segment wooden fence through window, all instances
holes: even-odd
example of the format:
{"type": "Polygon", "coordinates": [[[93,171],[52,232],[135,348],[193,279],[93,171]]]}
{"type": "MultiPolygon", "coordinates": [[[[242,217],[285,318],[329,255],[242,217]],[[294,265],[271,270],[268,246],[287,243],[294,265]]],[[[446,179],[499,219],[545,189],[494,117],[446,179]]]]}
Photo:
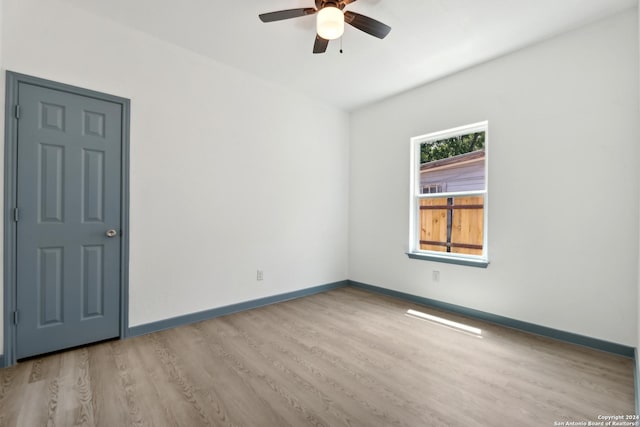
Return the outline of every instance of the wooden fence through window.
{"type": "Polygon", "coordinates": [[[484,196],[466,196],[462,197],[424,198],[420,200],[420,212],[419,216],[420,226],[420,250],[426,250],[465,254],[482,255],[483,243],[483,230],[484,196]]]}

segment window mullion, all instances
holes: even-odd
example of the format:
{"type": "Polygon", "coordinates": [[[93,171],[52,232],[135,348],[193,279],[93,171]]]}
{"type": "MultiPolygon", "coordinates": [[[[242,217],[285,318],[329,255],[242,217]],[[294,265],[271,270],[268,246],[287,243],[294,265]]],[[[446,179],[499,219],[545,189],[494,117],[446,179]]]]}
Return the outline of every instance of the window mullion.
{"type": "Polygon", "coordinates": [[[468,196],[485,195],[487,190],[478,190],[476,191],[454,192],[433,193],[421,194],[423,193],[415,194],[416,199],[442,198],[453,197],[463,197],[468,196]]]}

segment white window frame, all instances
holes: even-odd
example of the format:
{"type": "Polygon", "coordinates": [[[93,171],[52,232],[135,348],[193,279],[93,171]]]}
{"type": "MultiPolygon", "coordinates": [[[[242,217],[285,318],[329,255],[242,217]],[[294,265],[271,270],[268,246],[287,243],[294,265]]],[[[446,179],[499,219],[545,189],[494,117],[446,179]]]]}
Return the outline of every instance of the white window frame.
{"type": "Polygon", "coordinates": [[[414,137],[410,139],[411,152],[410,183],[410,210],[409,251],[407,255],[411,258],[482,267],[487,267],[489,262],[488,255],[488,230],[489,204],[488,191],[489,137],[488,120],[476,123],[414,137]],[[474,195],[484,195],[483,220],[483,255],[462,254],[424,250],[420,249],[419,214],[419,200],[427,198],[459,197],[474,195]],[[475,132],[485,132],[484,190],[457,192],[429,193],[421,194],[420,177],[420,150],[421,144],[458,136],[465,135],[475,132]]]}

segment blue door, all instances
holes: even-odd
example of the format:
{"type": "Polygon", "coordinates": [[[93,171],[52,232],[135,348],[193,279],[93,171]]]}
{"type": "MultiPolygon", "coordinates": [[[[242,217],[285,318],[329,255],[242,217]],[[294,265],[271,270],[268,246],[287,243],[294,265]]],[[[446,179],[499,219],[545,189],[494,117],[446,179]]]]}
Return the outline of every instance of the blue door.
{"type": "Polygon", "coordinates": [[[17,155],[17,194],[16,303],[18,315],[16,330],[16,357],[22,358],[120,336],[120,264],[122,105],[107,101],[32,84],[20,82],[18,88],[20,115],[18,122],[17,155]]]}

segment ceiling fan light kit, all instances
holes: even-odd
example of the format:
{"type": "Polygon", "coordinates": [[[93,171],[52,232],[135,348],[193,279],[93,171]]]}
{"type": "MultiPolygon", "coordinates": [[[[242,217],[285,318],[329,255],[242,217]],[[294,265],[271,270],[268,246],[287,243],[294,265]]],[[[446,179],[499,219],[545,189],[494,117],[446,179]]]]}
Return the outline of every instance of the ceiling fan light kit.
{"type": "Polygon", "coordinates": [[[262,22],[271,22],[317,14],[316,27],[316,37],[313,49],[313,54],[325,52],[329,41],[341,37],[344,31],[344,22],[368,34],[381,39],[387,36],[391,29],[390,27],[376,20],[354,12],[349,11],[343,12],[345,6],[357,0],[343,0],[337,1],[315,0],[316,8],[303,8],[283,10],[279,11],[260,14],[259,17],[262,22]]]}
{"type": "Polygon", "coordinates": [[[327,6],[318,11],[317,16],[317,34],[322,38],[328,40],[333,40],[342,36],[344,32],[344,15],[341,10],[334,6],[327,6]]]}

